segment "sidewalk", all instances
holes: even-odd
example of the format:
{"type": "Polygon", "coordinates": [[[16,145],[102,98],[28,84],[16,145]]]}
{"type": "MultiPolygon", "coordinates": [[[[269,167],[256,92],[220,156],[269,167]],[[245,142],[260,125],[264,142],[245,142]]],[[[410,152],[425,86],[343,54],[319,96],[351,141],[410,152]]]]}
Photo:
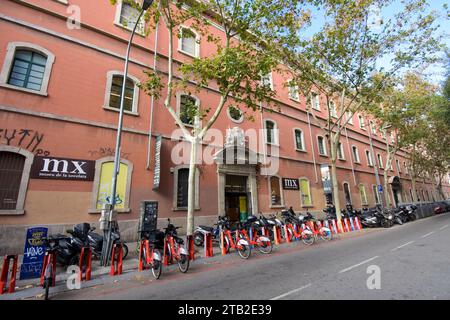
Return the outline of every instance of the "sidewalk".
{"type": "MultiPolygon", "coordinates": [[[[99,260],[93,260],[92,265],[91,280],[82,282],[82,289],[109,283],[113,283],[134,278],[138,280],[141,276],[147,278],[147,276],[137,271],[139,262],[136,242],[133,243],[127,243],[129,249],[129,253],[127,259],[123,261],[123,274],[118,276],[109,276],[110,267],[103,267],[99,266],[99,260]]],[[[28,280],[16,280],[16,289],[14,293],[0,295],[0,300],[17,300],[31,298],[39,298],[43,296],[43,289],[39,285],[39,279],[32,279],[28,280]]],[[[216,244],[213,248],[213,257],[207,258],[204,257],[204,250],[195,246],[195,260],[191,263],[202,263],[207,264],[216,263],[220,263],[226,260],[230,255],[222,256],[219,248],[216,244]]],[[[66,284],[69,274],[65,273],[65,268],[57,266],[56,286],[50,289],[53,294],[64,292],[69,290],[66,284]]],[[[363,229],[358,231],[354,231],[342,234],[337,234],[333,235],[333,241],[346,238],[358,237],[367,234],[375,232],[381,229],[363,229]]],[[[290,243],[283,243],[273,248],[286,248],[300,246],[304,246],[301,242],[294,241],[290,243]]],[[[164,267],[164,271],[166,273],[176,269],[177,265],[173,265],[164,267]]],[[[21,266],[19,263],[18,274],[21,266]]],[[[18,260],[21,261],[21,256],[18,260]]]]}

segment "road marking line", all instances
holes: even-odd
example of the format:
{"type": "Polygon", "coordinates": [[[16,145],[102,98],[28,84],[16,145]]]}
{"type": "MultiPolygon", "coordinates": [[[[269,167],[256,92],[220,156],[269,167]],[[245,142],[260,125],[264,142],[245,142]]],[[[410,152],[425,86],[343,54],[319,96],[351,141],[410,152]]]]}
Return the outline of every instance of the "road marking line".
{"type": "Polygon", "coordinates": [[[278,300],[291,294],[298,292],[311,286],[312,284],[310,283],[306,285],[297,289],[292,290],[283,294],[270,299],[271,300],[278,300]]]}
{"type": "Polygon", "coordinates": [[[430,235],[436,232],[434,231],[431,232],[426,234],[420,237],[423,238],[428,237],[430,235]]]}
{"type": "Polygon", "coordinates": [[[404,244],[397,247],[393,249],[391,249],[391,251],[395,251],[408,245],[414,243],[414,241],[410,241],[410,242],[404,244]]]}
{"type": "Polygon", "coordinates": [[[439,229],[442,230],[448,227],[448,223],[447,225],[444,225],[444,226],[439,229]]]}
{"type": "Polygon", "coordinates": [[[340,271],[339,272],[339,273],[343,273],[348,271],[357,267],[373,260],[379,257],[380,256],[376,256],[361,262],[352,266],[347,268],[340,271]]]}

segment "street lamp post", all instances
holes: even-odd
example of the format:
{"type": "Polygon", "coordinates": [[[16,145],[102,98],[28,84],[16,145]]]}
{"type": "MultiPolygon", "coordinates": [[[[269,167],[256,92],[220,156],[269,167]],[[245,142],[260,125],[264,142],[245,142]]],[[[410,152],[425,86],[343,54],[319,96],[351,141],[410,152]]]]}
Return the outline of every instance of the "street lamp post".
{"type": "Polygon", "coordinates": [[[114,211],[116,201],[117,179],[120,168],[120,155],[123,121],[125,97],[125,93],[128,71],[129,57],[133,38],[140,20],[144,13],[152,4],[154,0],[142,0],[141,9],[138,17],[135,23],[129,39],[126,53],[123,77],[119,115],[114,161],[114,165],[111,188],[111,193],[106,211],[108,212],[107,217],[101,217],[105,218],[106,226],[104,229],[104,238],[102,250],[101,264],[105,266],[109,264],[112,247],[112,230],[118,227],[114,211]]]}

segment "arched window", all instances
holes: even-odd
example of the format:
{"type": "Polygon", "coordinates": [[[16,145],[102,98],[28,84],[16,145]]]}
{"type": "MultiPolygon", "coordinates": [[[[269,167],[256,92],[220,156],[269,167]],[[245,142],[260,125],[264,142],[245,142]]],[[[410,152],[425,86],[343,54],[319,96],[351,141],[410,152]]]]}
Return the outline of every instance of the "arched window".
{"type": "Polygon", "coordinates": [[[271,120],[267,120],[263,123],[265,124],[266,138],[266,143],[271,144],[278,144],[278,131],[277,126],[275,122],[271,120]]]}
{"type": "Polygon", "coordinates": [[[305,151],[305,147],[304,136],[303,131],[299,129],[295,129],[294,132],[295,146],[296,150],[301,151],[305,151]]]}
{"type": "Polygon", "coordinates": [[[377,154],[378,163],[380,168],[383,168],[383,162],[382,158],[380,154],[377,154]]]}
{"type": "Polygon", "coordinates": [[[346,204],[352,204],[350,189],[349,185],[346,181],[345,183],[344,181],[343,186],[344,193],[346,204]]]}
{"type": "Polygon", "coordinates": [[[363,119],[362,115],[358,115],[358,119],[360,128],[363,130],[365,130],[365,126],[364,117],[363,119]]]}
{"type": "Polygon", "coordinates": [[[199,57],[200,55],[200,38],[198,34],[193,30],[190,28],[183,26],[181,26],[179,30],[179,37],[178,50],[183,53],[193,57],[199,57]]]}
{"type": "MultiPolygon", "coordinates": [[[[189,179],[189,165],[181,165],[174,168],[174,177],[173,200],[173,209],[183,211],[187,210],[188,206],[188,201],[189,179]]],[[[195,210],[199,210],[199,172],[200,171],[196,170],[195,183],[195,210]]]]}
{"type": "Polygon", "coordinates": [[[300,187],[301,203],[303,207],[312,206],[312,201],[311,196],[310,185],[309,180],[305,178],[301,178],[300,181],[300,187]]]}
{"type": "Polygon", "coordinates": [[[368,166],[373,166],[373,161],[371,152],[368,150],[365,151],[367,160],[368,166]]]}
{"type": "Polygon", "coordinates": [[[362,184],[359,185],[359,190],[361,202],[362,205],[366,205],[368,204],[367,199],[366,190],[364,185],[362,184]]]}
{"type": "Polygon", "coordinates": [[[270,186],[270,190],[271,206],[282,206],[283,204],[283,200],[281,188],[281,180],[279,177],[275,176],[271,176],[269,186],[270,186]]]}
{"type": "Polygon", "coordinates": [[[358,150],[356,146],[352,146],[353,158],[355,163],[360,163],[359,153],[358,150]]]}
{"type": "Polygon", "coordinates": [[[0,146],[0,215],[15,215],[24,214],[24,205],[31,167],[34,157],[31,153],[20,148],[7,146],[0,146]]]}
{"type": "Polygon", "coordinates": [[[311,98],[312,108],[318,111],[320,111],[320,100],[319,95],[315,92],[311,92],[311,98]]]}
{"type": "Polygon", "coordinates": [[[300,100],[299,89],[299,87],[294,81],[290,80],[289,82],[288,80],[289,98],[297,102],[301,101],[300,100]]]}
{"type": "MultiPolygon", "coordinates": [[[[130,4],[120,0],[117,5],[115,21],[115,24],[131,31],[133,30],[137,19],[139,16],[139,11],[134,7],[130,4]]],[[[136,28],[136,33],[141,35],[145,35],[145,18],[141,17],[136,28]]]]}
{"type": "Polygon", "coordinates": [[[177,207],[187,207],[188,205],[188,191],[189,169],[187,168],[183,168],[178,170],[177,189],[177,207]]]}
{"type": "Polygon", "coordinates": [[[330,101],[329,105],[330,111],[330,115],[335,118],[339,117],[338,116],[337,109],[335,103],[332,101],[330,101]]]}
{"type": "Polygon", "coordinates": [[[318,143],[318,150],[319,154],[325,156],[327,155],[327,151],[325,143],[325,141],[324,137],[320,136],[317,137],[318,143]]]}
{"type": "Polygon", "coordinates": [[[55,56],[49,51],[41,47],[31,43],[21,42],[10,42],[8,46],[3,67],[0,76],[0,86],[42,95],[47,95],[48,85],[55,56]]]}
{"type": "Polygon", "coordinates": [[[376,185],[372,185],[372,189],[374,196],[375,204],[379,204],[381,203],[380,200],[378,190],[376,185]]]}
{"type": "MultiPolygon", "coordinates": [[[[92,213],[100,212],[104,204],[110,203],[110,200],[112,188],[112,181],[114,169],[114,157],[106,157],[96,161],[95,177],[93,187],[93,207],[91,211],[92,213]]],[[[117,178],[115,208],[120,212],[130,212],[130,192],[133,167],[132,163],[125,159],[121,159],[118,177],[117,178]]]]}
{"type": "Polygon", "coordinates": [[[339,142],[337,150],[338,155],[338,159],[343,160],[345,160],[345,155],[342,143],[340,142],[339,142]]]}
{"type": "Polygon", "coordinates": [[[10,152],[0,152],[0,210],[15,210],[17,205],[17,201],[20,189],[20,183],[22,175],[25,162],[25,157],[19,154],[10,152]]]}
{"type": "Polygon", "coordinates": [[[186,94],[180,93],[177,100],[178,108],[178,113],[182,122],[187,126],[193,127],[196,121],[198,121],[199,99],[193,96],[186,94]]]}
{"type": "MultiPolygon", "coordinates": [[[[121,98],[123,81],[123,73],[119,71],[111,71],[107,73],[107,77],[105,98],[104,109],[119,111],[120,109],[121,98]]],[[[139,80],[135,77],[128,75],[125,87],[124,112],[129,114],[133,114],[137,115],[138,110],[139,90],[138,83],[139,85],[139,80]]]]}

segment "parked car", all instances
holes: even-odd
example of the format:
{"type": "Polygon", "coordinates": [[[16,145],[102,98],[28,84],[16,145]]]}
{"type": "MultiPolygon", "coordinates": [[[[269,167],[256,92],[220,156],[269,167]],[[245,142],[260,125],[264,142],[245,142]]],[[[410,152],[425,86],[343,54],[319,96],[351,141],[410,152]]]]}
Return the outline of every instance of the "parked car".
{"type": "Polygon", "coordinates": [[[450,211],[450,206],[447,202],[443,201],[442,201],[434,204],[433,210],[435,214],[439,214],[450,211]]]}

